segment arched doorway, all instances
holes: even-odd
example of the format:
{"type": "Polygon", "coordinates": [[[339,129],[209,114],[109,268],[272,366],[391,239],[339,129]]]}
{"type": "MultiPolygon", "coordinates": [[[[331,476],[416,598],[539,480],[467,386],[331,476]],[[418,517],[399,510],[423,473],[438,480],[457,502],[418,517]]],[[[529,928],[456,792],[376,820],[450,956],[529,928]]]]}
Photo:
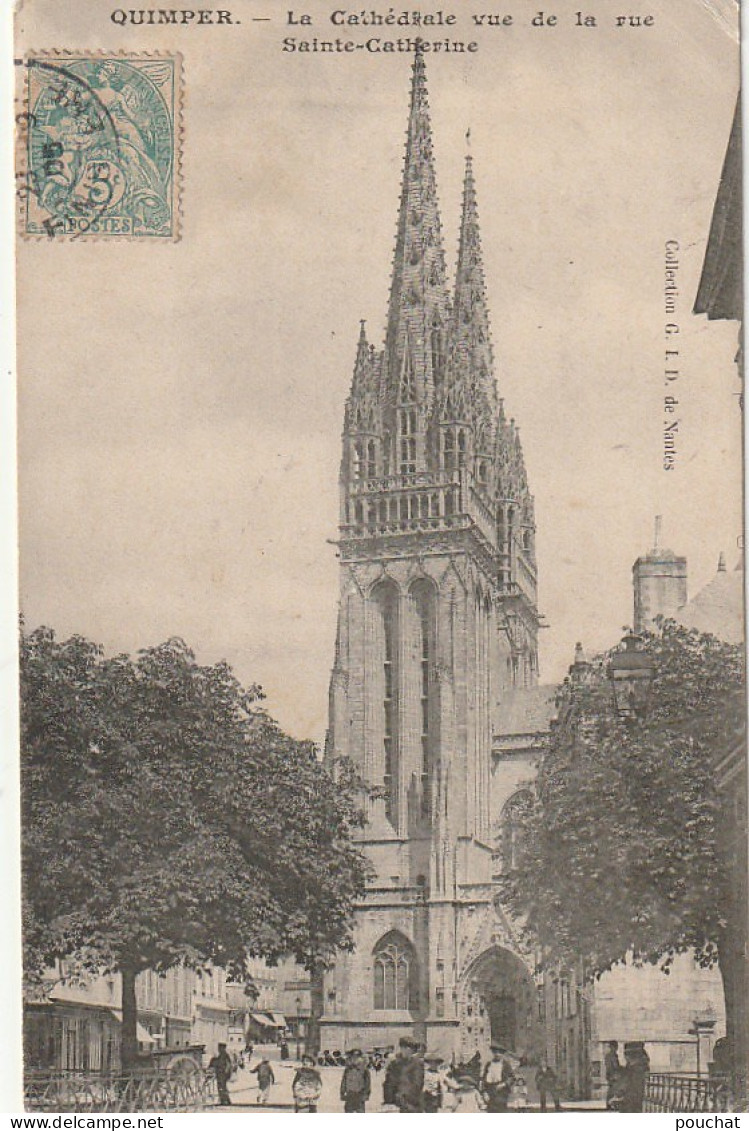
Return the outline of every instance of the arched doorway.
{"type": "Polygon", "coordinates": [[[504,947],[492,946],[481,954],[470,966],[461,984],[460,1021],[461,1056],[466,1061],[478,1051],[484,1059],[488,1057],[491,1043],[499,1043],[519,1056],[535,1057],[541,1051],[543,1036],[539,1019],[536,986],[531,972],[520,957],[504,947]]]}

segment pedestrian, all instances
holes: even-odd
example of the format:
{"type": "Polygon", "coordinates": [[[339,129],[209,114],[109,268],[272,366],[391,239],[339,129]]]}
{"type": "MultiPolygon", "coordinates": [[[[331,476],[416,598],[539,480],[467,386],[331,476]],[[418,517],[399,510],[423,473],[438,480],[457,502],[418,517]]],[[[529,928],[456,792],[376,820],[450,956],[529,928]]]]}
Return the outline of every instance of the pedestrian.
{"type": "Polygon", "coordinates": [[[472,1075],[463,1073],[457,1079],[453,1094],[453,1102],[451,1106],[451,1113],[457,1114],[482,1112],[488,1109],[472,1075]]]}
{"type": "Polygon", "coordinates": [[[623,1070],[624,1082],[624,1105],[623,1110],[630,1113],[639,1113],[643,1112],[645,1088],[650,1066],[650,1061],[643,1042],[626,1042],[624,1047],[625,1065],[623,1070]]]}
{"type": "Polygon", "coordinates": [[[525,1078],[521,1073],[516,1072],[511,1082],[508,1102],[507,1106],[509,1111],[527,1111],[528,1107],[528,1090],[525,1078]]]}
{"type": "Polygon", "coordinates": [[[503,1112],[507,1111],[514,1074],[508,1055],[508,1051],[502,1046],[496,1043],[491,1045],[491,1051],[492,1057],[485,1067],[481,1079],[481,1089],[487,1101],[487,1111],[492,1112],[503,1112]]]}
{"type": "Polygon", "coordinates": [[[553,1101],[555,1111],[561,1111],[559,1088],[556,1073],[552,1068],[545,1060],[538,1068],[535,1079],[539,1095],[540,1107],[541,1113],[546,1111],[547,1096],[551,1097],[553,1101]]]}
{"type": "Polygon", "coordinates": [[[280,1048],[280,1057],[282,1061],[289,1059],[289,1045],[285,1039],[281,1041],[280,1048]]]}
{"type": "Polygon", "coordinates": [[[388,1064],[383,1091],[384,1104],[395,1105],[401,1113],[419,1112],[421,1108],[421,1100],[423,1088],[424,1072],[422,1061],[417,1055],[418,1046],[412,1039],[400,1038],[398,1055],[388,1064]]]}
{"type": "Polygon", "coordinates": [[[349,1053],[341,1082],[340,1097],[344,1102],[344,1113],[364,1113],[366,1109],[366,1103],[371,1093],[371,1073],[361,1049],[353,1049],[349,1053]]]}
{"type": "Polygon", "coordinates": [[[315,1064],[314,1057],[308,1054],[304,1054],[301,1059],[301,1064],[292,1081],[292,1092],[294,1099],[296,1113],[316,1113],[318,1103],[322,1089],[322,1078],[315,1064]]]}
{"type": "Polygon", "coordinates": [[[607,1087],[606,1104],[607,1109],[611,1110],[614,1103],[619,1101],[622,1081],[622,1067],[619,1060],[618,1051],[618,1042],[614,1040],[609,1040],[604,1058],[604,1068],[607,1087]]]}
{"type": "Polygon", "coordinates": [[[209,1062],[208,1069],[214,1073],[217,1083],[219,1106],[232,1106],[228,1091],[228,1082],[232,1074],[233,1066],[231,1058],[227,1052],[227,1047],[225,1043],[219,1043],[217,1053],[209,1062]]]}
{"type": "Polygon", "coordinates": [[[388,1056],[383,1084],[383,1103],[390,1107],[395,1107],[399,1080],[404,1058],[399,1048],[398,1053],[393,1054],[392,1048],[388,1056]]]}
{"type": "Polygon", "coordinates": [[[266,1106],[269,1096],[271,1087],[275,1081],[273,1069],[267,1058],[263,1057],[258,1064],[251,1071],[257,1075],[258,1085],[258,1103],[262,1106],[266,1106]]]}
{"type": "Polygon", "coordinates": [[[444,1069],[444,1062],[442,1056],[436,1051],[428,1051],[424,1058],[424,1078],[422,1100],[422,1111],[429,1113],[436,1113],[440,1111],[443,1105],[446,1083],[444,1069]]]}

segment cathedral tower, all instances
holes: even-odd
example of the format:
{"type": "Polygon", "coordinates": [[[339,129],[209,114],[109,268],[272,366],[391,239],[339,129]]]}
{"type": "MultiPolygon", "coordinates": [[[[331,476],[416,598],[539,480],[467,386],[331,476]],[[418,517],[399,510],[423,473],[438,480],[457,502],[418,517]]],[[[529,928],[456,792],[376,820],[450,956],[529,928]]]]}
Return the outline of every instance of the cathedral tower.
{"type": "MultiPolygon", "coordinates": [[[[492,888],[493,822],[490,806],[492,745],[497,713],[508,690],[535,685],[538,667],[534,512],[518,430],[497,398],[472,159],[466,159],[455,289],[449,293],[438,205],[423,53],[414,57],[406,149],[384,347],[370,345],[362,322],[344,422],[340,486],[340,601],[326,758],[349,757],[375,792],[366,802],[367,824],[362,835],[376,874],[357,913],[355,952],[339,957],[323,986],[321,1044],[330,1048],[394,1044],[403,1033],[457,1050],[468,967],[482,956],[481,936],[496,918],[492,888]]],[[[508,979],[524,977],[508,957],[508,979]]]]}

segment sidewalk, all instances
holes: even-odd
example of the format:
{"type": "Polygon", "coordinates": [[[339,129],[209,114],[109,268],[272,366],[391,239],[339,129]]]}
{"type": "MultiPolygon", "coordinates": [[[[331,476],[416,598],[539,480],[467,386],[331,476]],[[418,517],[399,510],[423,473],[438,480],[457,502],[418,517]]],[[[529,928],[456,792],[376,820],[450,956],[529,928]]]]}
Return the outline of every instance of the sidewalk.
{"type": "MultiPolygon", "coordinates": [[[[294,1111],[294,1105],[291,1084],[298,1065],[294,1060],[282,1061],[273,1060],[272,1065],[275,1076],[268,1103],[264,1108],[258,1104],[257,1077],[247,1068],[239,1070],[236,1078],[229,1083],[229,1091],[233,1106],[215,1109],[221,1112],[257,1112],[264,1110],[271,1112],[294,1111]]],[[[323,1088],[318,1108],[320,1113],[342,1113],[344,1108],[339,1093],[343,1069],[332,1067],[319,1067],[323,1088]]],[[[370,1112],[379,1112],[382,1107],[382,1090],[384,1071],[372,1074],[372,1094],[366,1108],[370,1112]]],[[[562,1101],[562,1112],[605,1111],[605,1103],[601,1100],[579,1101],[562,1101]]],[[[539,1103],[532,1098],[526,1111],[540,1112],[539,1103]]],[[[549,1113],[554,1114],[553,1104],[549,1104],[549,1113]]],[[[257,1061],[253,1057],[253,1067],[257,1061]]]]}

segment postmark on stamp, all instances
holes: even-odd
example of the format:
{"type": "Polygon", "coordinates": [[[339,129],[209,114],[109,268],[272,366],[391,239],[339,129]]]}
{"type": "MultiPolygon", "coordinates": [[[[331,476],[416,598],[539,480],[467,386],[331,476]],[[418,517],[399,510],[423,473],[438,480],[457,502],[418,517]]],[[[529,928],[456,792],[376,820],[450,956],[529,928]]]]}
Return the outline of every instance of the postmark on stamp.
{"type": "Polygon", "coordinates": [[[16,177],[21,231],[24,236],[59,238],[132,238],[172,240],[179,238],[181,134],[181,59],[179,55],[39,52],[24,58],[25,78],[24,109],[17,117],[18,136],[16,177]]]}

